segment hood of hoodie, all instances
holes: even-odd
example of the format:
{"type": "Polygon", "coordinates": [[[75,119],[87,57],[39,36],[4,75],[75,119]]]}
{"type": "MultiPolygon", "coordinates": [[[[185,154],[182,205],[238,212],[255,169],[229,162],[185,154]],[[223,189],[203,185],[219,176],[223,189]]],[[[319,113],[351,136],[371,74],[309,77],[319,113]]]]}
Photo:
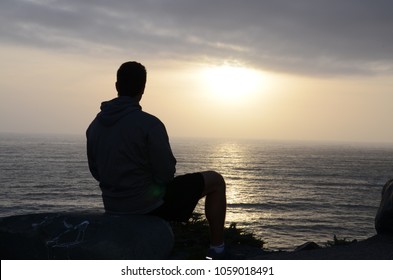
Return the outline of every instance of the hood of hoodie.
{"type": "Polygon", "coordinates": [[[102,102],[101,107],[100,106],[101,112],[97,116],[98,121],[105,126],[111,126],[115,124],[119,120],[125,116],[135,111],[139,111],[143,108],[139,105],[139,100],[131,97],[124,96],[120,96],[116,98],[109,101],[102,102]]]}

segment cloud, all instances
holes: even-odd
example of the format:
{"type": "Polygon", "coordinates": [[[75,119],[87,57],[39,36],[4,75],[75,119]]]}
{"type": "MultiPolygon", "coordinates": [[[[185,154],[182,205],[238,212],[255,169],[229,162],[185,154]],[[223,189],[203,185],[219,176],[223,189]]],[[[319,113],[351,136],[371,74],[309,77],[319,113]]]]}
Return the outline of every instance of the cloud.
{"type": "Polygon", "coordinates": [[[387,0],[329,0],[278,0],[270,1],[248,0],[243,1],[231,0],[200,0],[196,1],[166,0],[125,1],[120,0],[106,1],[85,1],[69,0],[65,1],[45,0],[5,0],[0,3],[0,43],[5,44],[14,44],[65,51],[72,51],[113,55],[120,54],[155,59],[174,59],[219,62],[231,60],[251,65],[261,69],[311,75],[346,75],[393,74],[393,18],[391,14],[393,7],[393,1],[387,0]]]}

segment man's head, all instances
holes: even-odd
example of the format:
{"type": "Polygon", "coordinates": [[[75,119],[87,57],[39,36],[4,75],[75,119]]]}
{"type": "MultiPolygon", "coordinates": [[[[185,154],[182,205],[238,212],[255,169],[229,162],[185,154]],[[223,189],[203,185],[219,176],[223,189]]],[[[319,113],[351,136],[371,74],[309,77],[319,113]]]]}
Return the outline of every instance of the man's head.
{"type": "Polygon", "coordinates": [[[119,96],[129,96],[133,97],[137,96],[141,96],[144,92],[146,81],[147,73],[145,67],[141,64],[137,62],[133,61],[131,62],[126,62],[121,65],[117,72],[117,77],[116,88],[119,96]]]}

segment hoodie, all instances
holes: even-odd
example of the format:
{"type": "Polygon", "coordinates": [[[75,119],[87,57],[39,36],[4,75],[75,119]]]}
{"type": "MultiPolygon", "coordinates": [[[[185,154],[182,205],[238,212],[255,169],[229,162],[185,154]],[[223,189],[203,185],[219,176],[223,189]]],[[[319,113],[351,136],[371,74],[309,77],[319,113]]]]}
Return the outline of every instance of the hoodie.
{"type": "Polygon", "coordinates": [[[157,118],[143,111],[137,99],[131,97],[121,96],[101,104],[101,110],[86,131],[87,143],[87,153],[89,168],[92,175],[99,182],[106,211],[127,214],[145,214],[155,209],[163,203],[162,198],[165,192],[165,186],[174,178],[176,161],[171,150],[167,133],[164,124],[157,118]]]}

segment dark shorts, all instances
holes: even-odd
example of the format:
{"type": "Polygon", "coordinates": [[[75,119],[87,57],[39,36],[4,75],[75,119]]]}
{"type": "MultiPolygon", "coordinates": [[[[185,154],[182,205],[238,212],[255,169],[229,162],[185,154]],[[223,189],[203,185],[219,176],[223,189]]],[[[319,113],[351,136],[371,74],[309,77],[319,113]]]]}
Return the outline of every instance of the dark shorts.
{"type": "Polygon", "coordinates": [[[187,221],[191,216],[199,200],[201,199],[204,188],[204,179],[202,173],[191,173],[175,177],[168,185],[164,198],[164,202],[161,206],[149,213],[149,215],[154,215],[170,221],[187,221]]]}

